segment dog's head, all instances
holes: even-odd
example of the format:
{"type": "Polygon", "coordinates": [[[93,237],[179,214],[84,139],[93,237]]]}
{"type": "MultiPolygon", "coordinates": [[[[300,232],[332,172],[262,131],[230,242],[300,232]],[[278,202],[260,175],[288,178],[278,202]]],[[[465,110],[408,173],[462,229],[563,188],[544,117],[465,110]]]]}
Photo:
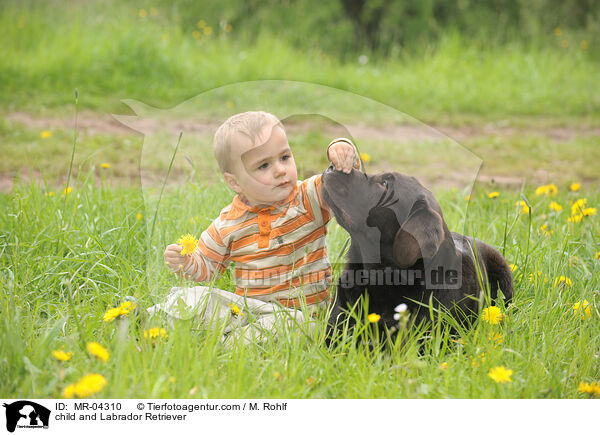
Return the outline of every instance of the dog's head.
{"type": "Polygon", "coordinates": [[[371,175],[355,170],[348,174],[335,170],[331,165],[322,176],[323,198],[333,212],[338,223],[350,233],[353,243],[357,243],[361,258],[361,262],[375,264],[394,264],[401,269],[410,267],[420,259],[429,260],[438,257],[452,257],[457,255],[450,233],[444,221],[441,209],[434,196],[413,177],[393,172],[371,175]]]}

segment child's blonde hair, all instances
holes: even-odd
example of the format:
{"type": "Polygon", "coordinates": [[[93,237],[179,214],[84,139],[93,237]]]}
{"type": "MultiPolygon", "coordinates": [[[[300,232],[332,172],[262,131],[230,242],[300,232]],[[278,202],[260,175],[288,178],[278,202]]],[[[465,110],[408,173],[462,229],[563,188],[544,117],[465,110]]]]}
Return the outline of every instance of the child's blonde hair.
{"type": "Polygon", "coordinates": [[[230,171],[230,164],[231,146],[234,140],[235,134],[242,134],[246,136],[253,142],[260,133],[263,127],[271,122],[283,128],[282,124],[276,116],[270,113],[262,111],[249,111],[234,115],[227,119],[217,130],[214,136],[213,149],[214,154],[220,169],[222,173],[230,171]]]}

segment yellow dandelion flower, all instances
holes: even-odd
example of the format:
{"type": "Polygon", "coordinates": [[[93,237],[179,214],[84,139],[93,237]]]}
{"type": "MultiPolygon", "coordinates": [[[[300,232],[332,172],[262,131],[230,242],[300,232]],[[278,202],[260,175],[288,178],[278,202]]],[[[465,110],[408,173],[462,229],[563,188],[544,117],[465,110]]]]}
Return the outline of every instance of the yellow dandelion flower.
{"type": "Polygon", "coordinates": [[[62,396],[65,398],[70,399],[74,397],[76,389],[75,384],[70,384],[64,388],[62,392],[62,396]]]}
{"type": "Polygon", "coordinates": [[[579,222],[584,218],[583,214],[577,214],[579,215],[574,215],[568,218],[568,222],[578,223],[579,222]]]}
{"type": "Polygon", "coordinates": [[[136,306],[133,302],[129,301],[125,301],[117,307],[109,309],[103,316],[103,322],[111,322],[115,319],[120,316],[127,316],[130,312],[136,308],[136,306]]]}
{"type": "Polygon", "coordinates": [[[63,189],[62,193],[63,197],[65,195],[67,195],[72,193],[72,188],[70,187],[66,187],[68,188],[63,189]]]}
{"type": "Polygon", "coordinates": [[[306,379],[306,384],[309,385],[313,384],[314,383],[314,379],[313,376],[310,376],[310,377],[306,379]]]}
{"type": "Polygon", "coordinates": [[[600,382],[594,382],[590,383],[584,382],[580,382],[578,388],[578,392],[597,396],[600,395],[600,382]]]}
{"type": "Polygon", "coordinates": [[[100,344],[96,342],[89,342],[86,346],[87,351],[92,355],[105,362],[109,361],[109,352],[100,344]]]}
{"type": "Polygon", "coordinates": [[[446,362],[442,362],[440,365],[440,367],[442,370],[446,370],[448,368],[448,364],[446,362]]]}
{"type": "Polygon", "coordinates": [[[229,308],[230,307],[232,315],[234,316],[238,316],[239,315],[243,316],[244,314],[238,306],[234,304],[228,304],[229,308]]]}
{"type": "Polygon", "coordinates": [[[111,322],[121,314],[121,311],[119,307],[115,307],[110,309],[104,314],[103,319],[104,322],[111,322]]]}
{"type": "Polygon", "coordinates": [[[564,40],[562,40],[561,45],[564,48],[568,48],[569,43],[568,42],[566,39],[564,40]]]}
{"type": "Polygon", "coordinates": [[[232,30],[232,26],[230,24],[226,24],[224,27],[224,31],[227,33],[231,32],[232,30]]]}
{"type": "Polygon", "coordinates": [[[587,41],[586,40],[582,40],[580,43],[580,46],[582,50],[587,50],[589,47],[589,45],[587,41]]]}
{"type": "Polygon", "coordinates": [[[594,255],[594,259],[596,260],[600,259],[600,251],[599,251],[594,255]]]}
{"type": "Polygon", "coordinates": [[[46,196],[51,197],[55,196],[55,192],[54,191],[50,191],[46,193],[46,196]]]}
{"type": "Polygon", "coordinates": [[[182,246],[181,256],[190,255],[195,251],[198,241],[195,237],[190,234],[187,234],[180,237],[176,243],[182,246]]]}
{"type": "Polygon", "coordinates": [[[199,20],[197,23],[197,27],[202,28],[206,26],[206,21],[204,20],[199,20]]]}
{"type": "Polygon", "coordinates": [[[123,316],[128,314],[136,308],[136,304],[131,301],[124,301],[120,306],[120,308],[123,316]]]}
{"type": "Polygon", "coordinates": [[[228,109],[233,109],[235,106],[233,102],[232,101],[228,101],[227,100],[226,105],[228,109]]]}
{"type": "Polygon", "coordinates": [[[563,208],[560,204],[554,201],[553,201],[549,204],[549,208],[553,211],[558,212],[562,210],[563,208]]]}
{"type": "Polygon", "coordinates": [[[591,309],[590,305],[588,301],[584,299],[582,302],[578,302],[573,305],[572,310],[573,310],[575,314],[580,314],[580,318],[583,319],[587,318],[591,318],[591,309]]]}
{"type": "Polygon", "coordinates": [[[513,374],[513,370],[507,370],[503,365],[498,367],[492,368],[488,374],[489,377],[498,383],[502,383],[511,382],[511,375],[513,374]]]}
{"type": "Polygon", "coordinates": [[[194,39],[198,39],[202,36],[200,31],[196,30],[195,29],[192,33],[192,35],[194,39]]]}
{"type": "Polygon", "coordinates": [[[555,279],[555,281],[554,285],[556,286],[561,284],[564,283],[570,287],[572,288],[573,284],[572,285],[572,280],[569,278],[564,276],[560,276],[555,279]]]}
{"type": "Polygon", "coordinates": [[[144,337],[146,339],[154,339],[152,340],[159,338],[168,338],[168,334],[164,328],[160,328],[156,327],[158,328],[151,328],[143,331],[144,337]]]}
{"type": "Polygon", "coordinates": [[[561,36],[563,34],[562,30],[558,27],[557,26],[554,30],[554,34],[557,36],[561,36]]]}
{"type": "Polygon", "coordinates": [[[487,193],[489,194],[487,195],[489,199],[494,199],[500,196],[499,192],[494,191],[494,192],[487,193]]]}
{"type": "Polygon", "coordinates": [[[212,27],[208,26],[204,27],[203,30],[204,34],[208,36],[211,35],[213,30],[212,27]]]}
{"type": "Polygon", "coordinates": [[[144,18],[147,16],[147,11],[144,9],[140,9],[138,13],[139,17],[144,18]]]}
{"type": "Polygon", "coordinates": [[[51,131],[47,130],[43,130],[45,131],[40,132],[40,138],[45,139],[50,138],[52,135],[51,131]]]}
{"type": "Polygon", "coordinates": [[[581,187],[581,184],[577,182],[575,182],[570,184],[570,190],[576,192],[574,191],[579,191],[581,187]]]}
{"type": "Polygon", "coordinates": [[[380,320],[381,316],[375,313],[372,313],[367,316],[369,322],[372,323],[376,323],[380,320]]]}
{"type": "Polygon", "coordinates": [[[90,396],[102,390],[107,382],[103,376],[99,374],[90,374],[85,376],[75,385],[74,390],[75,395],[80,398],[85,398],[90,396]]]}
{"type": "Polygon", "coordinates": [[[174,383],[175,381],[175,377],[172,376],[168,379],[169,383],[174,383]]]}
{"type": "Polygon", "coordinates": [[[138,221],[142,219],[142,214],[138,213],[137,212],[136,218],[138,221]]]}
{"type": "Polygon", "coordinates": [[[551,184],[539,186],[536,190],[535,193],[537,195],[541,195],[554,196],[558,193],[558,189],[556,185],[551,183],[551,184]]]}
{"type": "Polygon", "coordinates": [[[103,169],[107,169],[111,167],[110,163],[101,163],[100,166],[103,169]]]}
{"type": "Polygon", "coordinates": [[[67,361],[71,359],[73,355],[73,352],[66,352],[62,350],[53,350],[51,353],[53,357],[60,361],[64,361],[63,362],[67,361]]]}
{"type": "Polygon", "coordinates": [[[365,163],[369,163],[371,161],[371,157],[370,154],[366,153],[359,153],[359,156],[361,160],[365,163]]]}
{"type": "Polygon", "coordinates": [[[514,273],[518,268],[518,266],[514,264],[510,264],[509,266],[512,272],[514,273]]]}
{"type": "Polygon", "coordinates": [[[596,215],[597,211],[597,208],[593,208],[589,207],[587,208],[585,208],[582,212],[583,216],[587,216],[596,215]]]}
{"type": "Polygon", "coordinates": [[[549,225],[545,223],[540,228],[540,230],[544,235],[549,236],[554,233],[554,230],[550,229],[549,225]]]}
{"type": "Polygon", "coordinates": [[[529,208],[524,200],[520,200],[515,203],[515,204],[519,209],[521,214],[528,214],[529,212],[529,208]]]}
{"type": "Polygon", "coordinates": [[[274,374],[273,375],[275,379],[280,380],[284,377],[277,371],[276,371],[272,373],[274,374]]]}
{"type": "Polygon", "coordinates": [[[496,324],[500,323],[503,319],[503,315],[500,309],[496,306],[490,306],[492,307],[485,308],[482,313],[482,319],[486,322],[490,324],[496,324]]]}
{"type": "Polygon", "coordinates": [[[577,200],[571,205],[571,214],[574,215],[581,213],[587,206],[587,199],[585,198],[581,198],[577,200]]]}
{"type": "Polygon", "coordinates": [[[467,202],[471,201],[472,197],[472,195],[468,194],[470,195],[466,195],[465,198],[465,199],[467,202]]]}

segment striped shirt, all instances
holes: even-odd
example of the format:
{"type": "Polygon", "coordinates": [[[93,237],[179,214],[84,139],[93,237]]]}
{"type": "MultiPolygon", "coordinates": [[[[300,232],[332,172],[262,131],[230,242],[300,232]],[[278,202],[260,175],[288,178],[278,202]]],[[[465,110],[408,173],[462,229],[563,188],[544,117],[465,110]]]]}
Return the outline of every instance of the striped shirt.
{"type": "MultiPolygon", "coordinates": [[[[327,255],[326,238],[327,230],[326,225],[330,218],[330,212],[321,195],[321,173],[297,183],[292,193],[284,200],[266,207],[253,207],[247,204],[237,195],[201,235],[196,250],[185,263],[183,272],[190,279],[196,281],[209,281],[228,267],[232,261],[235,266],[234,275],[237,294],[270,302],[278,302],[287,307],[299,307],[303,303],[308,306],[318,304],[328,299],[332,271],[327,255]]],[[[353,145],[348,139],[335,139],[329,146],[340,140],[353,145]]],[[[360,160],[356,151],[357,160],[355,166],[360,169],[360,160]]]]}

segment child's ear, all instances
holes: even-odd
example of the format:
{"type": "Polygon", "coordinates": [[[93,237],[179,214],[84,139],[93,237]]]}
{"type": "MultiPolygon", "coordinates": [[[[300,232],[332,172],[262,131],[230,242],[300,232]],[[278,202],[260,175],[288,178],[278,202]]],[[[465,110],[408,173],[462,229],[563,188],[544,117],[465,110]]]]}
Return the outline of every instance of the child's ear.
{"type": "Polygon", "coordinates": [[[230,188],[235,192],[240,194],[242,190],[236,178],[233,174],[226,172],[223,173],[224,180],[228,186],[230,188]]]}

